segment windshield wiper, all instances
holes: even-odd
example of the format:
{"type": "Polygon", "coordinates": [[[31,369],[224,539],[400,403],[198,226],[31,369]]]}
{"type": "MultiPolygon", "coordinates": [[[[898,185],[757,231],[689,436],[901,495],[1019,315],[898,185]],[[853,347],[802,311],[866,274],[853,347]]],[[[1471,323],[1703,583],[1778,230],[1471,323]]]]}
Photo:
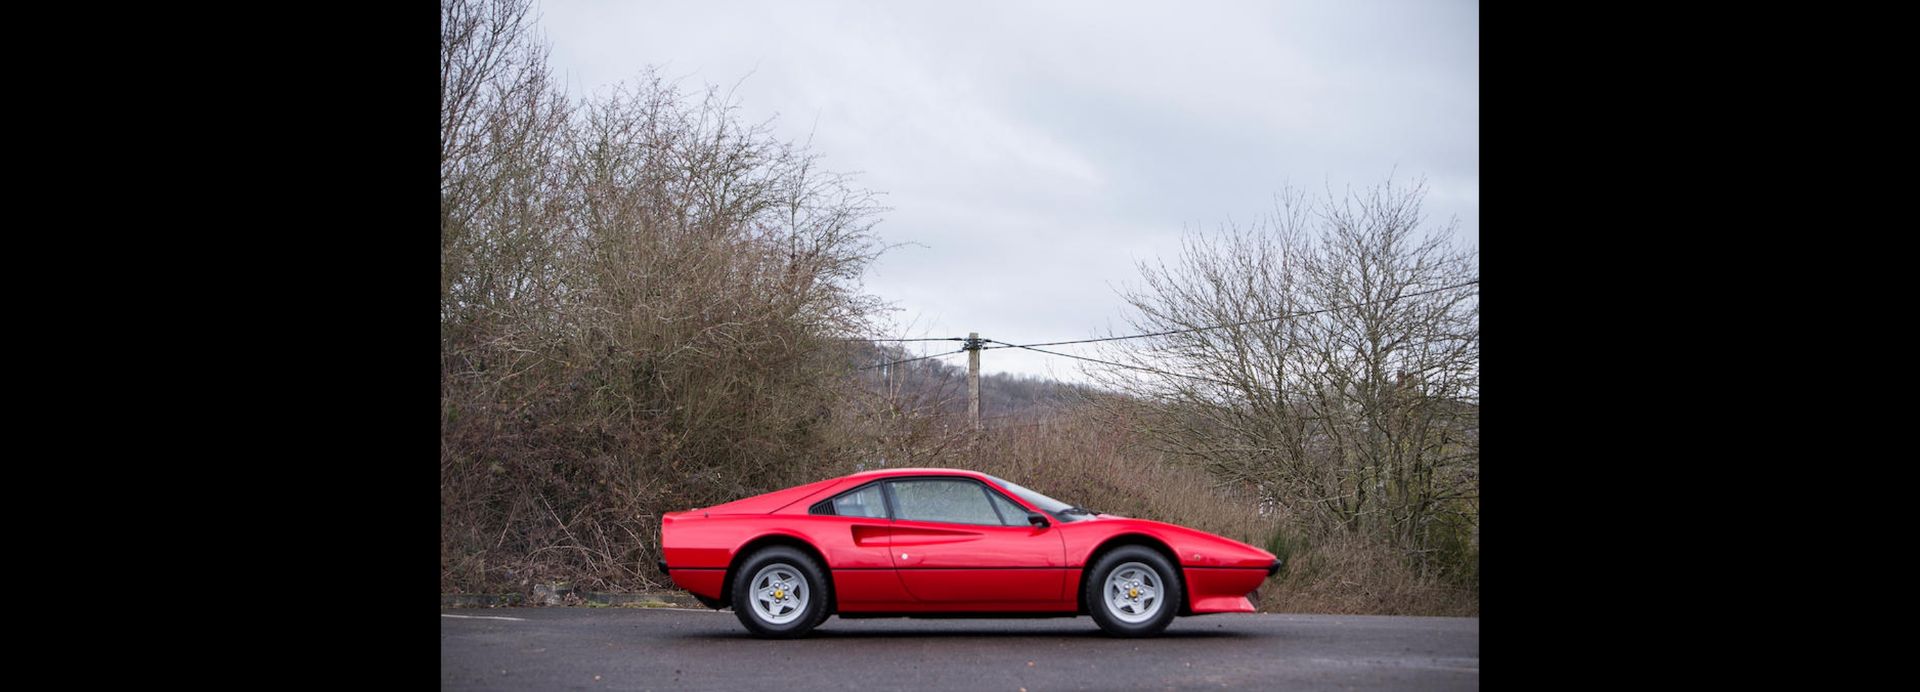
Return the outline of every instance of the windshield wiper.
{"type": "Polygon", "coordinates": [[[1074,505],[1059,511],[1061,515],[1079,513],[1077,514],[1095,515],[1100,513],[1098,512],[1078,505],[1074,505]]]}

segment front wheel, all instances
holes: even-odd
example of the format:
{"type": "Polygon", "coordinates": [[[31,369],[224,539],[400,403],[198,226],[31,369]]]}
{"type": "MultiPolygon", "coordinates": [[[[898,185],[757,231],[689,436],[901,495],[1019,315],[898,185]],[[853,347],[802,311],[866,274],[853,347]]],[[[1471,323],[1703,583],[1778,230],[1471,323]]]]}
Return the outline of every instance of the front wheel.
{"type": "Polygon", "coordinates": [[[769,638],[788,638],[804,635],[826,618],[831,597],[825,573],[812,558],[798,550],[784,546],[774,546],[757,551],[744,562],[734,576],[732,587],[732,602],[737,619],[754,635],[769,638]]]}
{"type": "Polygon", "coordinates": [[[1088,572],[1083,584],[1083,597],[1093,620],[1109,635],[1121,637],[1141,637],[1154,635],[1165,629],[1175,617],[1183,600],[1181,586],[1173,565],[1158,552],[1141,546],[1124,546],[1102,556],[1088,572]]]}

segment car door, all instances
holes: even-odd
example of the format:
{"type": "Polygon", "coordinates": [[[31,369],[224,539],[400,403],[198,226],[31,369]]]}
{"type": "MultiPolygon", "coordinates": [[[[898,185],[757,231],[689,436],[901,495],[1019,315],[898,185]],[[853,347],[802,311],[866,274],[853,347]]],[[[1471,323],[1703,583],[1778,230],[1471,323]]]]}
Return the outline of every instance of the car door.
{"type": "Polygon", "coordinates": [[[955,477],[920,477],[888,481],[887,494],[895,512],[890,545],[893,563],[908,593],[918,602],[992,609],[1018,609],[1040,603],[1057,603],[1063,599],[1066,567],[1064,545],[1058,530],[1028,524],[1024,507],[975,479],[955,477]]]}
{"type": "Polygon", "coordinates": [[[824,553],[830,564],[838,603],[841,611],[850,612],[894,610],[915,603],[898,578],[890,556],[891,521],[881,485],[873,482],[814,504],[800,524],[815,525],[803,530],[813,544],[824,553]]]}

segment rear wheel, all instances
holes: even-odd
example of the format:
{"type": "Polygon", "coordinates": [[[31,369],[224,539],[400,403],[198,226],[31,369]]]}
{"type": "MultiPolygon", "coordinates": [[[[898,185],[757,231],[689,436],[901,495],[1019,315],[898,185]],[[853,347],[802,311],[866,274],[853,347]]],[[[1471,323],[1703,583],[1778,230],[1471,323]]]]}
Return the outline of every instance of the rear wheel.
{"type": "Polygon", "coordinates": [[[1104,554],[1087,573],[1082,585],[1084,601],[1092,618],[1108,634],[1121,637],[1140,637],[1154,635],[1165,629],[1176,616],[1184,597],[1174,566],[1162,554],[1144,547],[1128,545],[1104,554]]]}
{"type": "Polygon", "coordinates": [[[756,551],[744,562],[733,576],[732,601],[736,617],[754,635],[769,638],[786,638],[804,635],[826,618],[831,597],[824,570],[808,555],[791,547],[773,546],[756,551]]]}

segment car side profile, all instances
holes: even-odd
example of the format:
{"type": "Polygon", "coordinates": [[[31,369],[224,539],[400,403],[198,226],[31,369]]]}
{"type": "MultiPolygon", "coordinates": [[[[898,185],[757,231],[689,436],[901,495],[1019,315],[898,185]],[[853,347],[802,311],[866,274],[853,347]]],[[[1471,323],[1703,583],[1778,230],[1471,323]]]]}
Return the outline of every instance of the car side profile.
{"type": "Polygon", "coordinates": [[[664,514],[661,527],[662,567],[676,584],[713,609],[731,606],[742,625],[758,637],[779,638],[802,636],[834,614],[840,617],[1037,617],[1090,615],[1103,631],[1119,637],[1151,636],[1165,629],[1176,616],[1255,611],[1249,595],[1281,566],[1273,554],[1241,542],[1173,524],[1104,514],[1057,500],[992,475],[957,469],[908,468],[861,472],[700,509],[664,514]]]}

